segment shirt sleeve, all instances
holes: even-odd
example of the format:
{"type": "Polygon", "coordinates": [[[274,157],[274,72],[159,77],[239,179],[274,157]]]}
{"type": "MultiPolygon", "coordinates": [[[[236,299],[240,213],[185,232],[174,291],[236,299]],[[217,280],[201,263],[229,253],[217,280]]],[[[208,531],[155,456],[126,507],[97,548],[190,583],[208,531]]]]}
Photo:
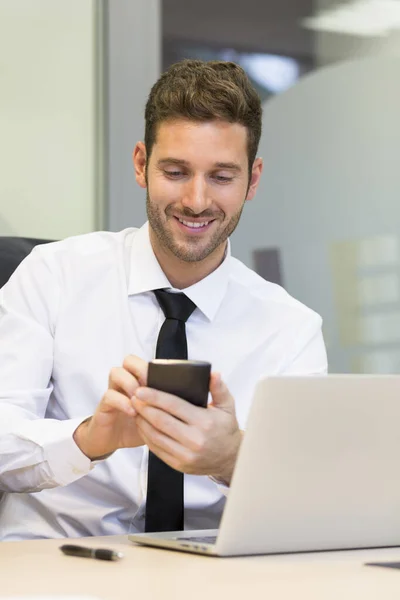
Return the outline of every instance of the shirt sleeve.
{"type": "Polygon", "coordinates": [[[323,337],[322,328],[322,318],[316,313],[311,313],[311,317],[304,321],[298,332],[292,345],[281,364],[278,373],[280,375],[322,375],[327,374],[328,369],[326,348],[323,337]]]}
{"type": "Polygon", "coordinates": [[[73,432],[84,418],[61,421],[45,418],[47,406],[52,393],[53,342],[61,293],[61,282],[57,273],[57,266],[53,253],[42,252],[39,245],[19,266],[9,281],[0,291],[0,490],[10,492],[30,492],[68,484],[89,472],[93,466],[89,458],[83,454],[73,440],[73,432]]]}

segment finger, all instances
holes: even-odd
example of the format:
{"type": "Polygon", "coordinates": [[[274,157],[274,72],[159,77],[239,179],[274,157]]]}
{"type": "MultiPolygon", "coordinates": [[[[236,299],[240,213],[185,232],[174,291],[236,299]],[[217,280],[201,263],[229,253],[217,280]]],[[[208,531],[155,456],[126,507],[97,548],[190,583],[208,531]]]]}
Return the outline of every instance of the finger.
{"type": "Polygon", "coordinates": [[[123,367],[135,377],[139,383],[143,386],[147,384],[148,363],[142,359],[136,356],[132,355],[128,355],[123,362],[123,367]]]}
{"type": "Polygon", "coordinates": [[[125,369],[121,367],[115,367],[110,370],[109,380],[108,384],[109,388],[115,390],[124,394],[130,398],[134,395],[136,391],[139,386],[138,380],[129,372],[125,369]]]}
{"type": "Polygon", "coordinates": [[[189,402],[183,399],[168,393],[146,387],[139,387],[135,393],[135,397],[149,405],[158,408],[180,420],[190,425],[196,424],[205,409],[201,407],[194,406],[189,402]]]}
{"type": "Polygon", "coordinates": [[[154,427],[153,428],[186,447],[190,447],[192,441],[195,433],[192,426],[190,426],[168,413],[133,397],[132,403],[138,414],[150,424],[154,427]]]}
{"type": "Polygon", "coordinates": [[[183,472],[182,469],[182,463],[172,454],[160,448],[155,444],[149,445],[150,441],[145,441],[142,432],[141,435],[145,443],[149,448],[149,450],[155,454],[159,458],[168,465],[175,470],[183,472]]]}
{"type": "Polygon", "coordinates": [[[132,400],[124,394],[113,389],[109,389],[103,397],[98,409],[100,412],[107,413],[114,412],[112,411],[122,412],[130,416],[136,416],[136,411],[132,405],[132,400]]]}
{"type": "Polygon", "coordinates": [[[234,408],[234,402],[233,398],[228,389],[225,383],[223,382],[219,373],[213,372],[210,379],[210,392],[212,396],[212,405],[225,410],[230,411],[234,408]]]}
{"type": "Polygon", "coordinates": [[[156,430],[145,420],[139,416],[136,419],[137,427],[142,439],[152,452],[171,467],[177,470],[182,470],[182,466],[186,464],[188,451],[183,446],[156,430]]]}

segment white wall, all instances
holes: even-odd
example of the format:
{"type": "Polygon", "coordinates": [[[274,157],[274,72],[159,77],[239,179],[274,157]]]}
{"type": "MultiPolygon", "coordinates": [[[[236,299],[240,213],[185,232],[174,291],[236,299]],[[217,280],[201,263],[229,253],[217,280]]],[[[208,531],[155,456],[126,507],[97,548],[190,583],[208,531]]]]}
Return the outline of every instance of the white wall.
{"type": "Polygon", "coordinates": [[[96,158],[98,149],[96,142],[96,64],[95,55],[96,21],[95,0],[0,0],[0,163],[1,167],[0,188],[0,235],[21,235],[56,239],[93,230],[97,227],[96,185],[96,158]]]}

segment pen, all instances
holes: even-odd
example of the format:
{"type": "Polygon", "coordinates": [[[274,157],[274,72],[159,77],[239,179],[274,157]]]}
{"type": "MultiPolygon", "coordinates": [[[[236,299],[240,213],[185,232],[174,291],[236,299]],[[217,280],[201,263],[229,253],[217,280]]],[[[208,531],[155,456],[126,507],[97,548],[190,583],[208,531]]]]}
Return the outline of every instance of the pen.
{"type": "Polygon", "coordinates": [[[114,561],[119,559],[123,557],[123,553],[114,551],[109,549],[94,549],[76,545],[67,544],[60,546],[60,550],[67,555],[79,557],[92,558],[103,560],[114,561]]]}

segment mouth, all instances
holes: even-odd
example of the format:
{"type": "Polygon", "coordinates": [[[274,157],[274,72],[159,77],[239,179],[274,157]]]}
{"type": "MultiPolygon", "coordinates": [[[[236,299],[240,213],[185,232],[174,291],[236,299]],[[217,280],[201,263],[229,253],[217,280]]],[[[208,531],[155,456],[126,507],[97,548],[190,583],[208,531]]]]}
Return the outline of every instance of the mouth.
{"type": "Polygon", "coordinates": [[[175,216],[174,218],[178,224],[181,229],[193,235],[196,235],[204,232],[208,230],[211,226],[215,219],[203,220],[199,220],[183,219],[175,216]]]}

